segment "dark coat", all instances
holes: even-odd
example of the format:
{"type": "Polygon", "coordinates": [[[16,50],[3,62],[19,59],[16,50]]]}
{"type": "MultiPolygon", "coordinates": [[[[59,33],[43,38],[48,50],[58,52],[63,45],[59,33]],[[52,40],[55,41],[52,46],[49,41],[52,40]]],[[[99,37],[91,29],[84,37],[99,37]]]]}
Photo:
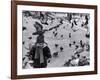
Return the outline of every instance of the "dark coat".
{"type": "Polygon", "coordinates": [[[31,56],[32,54],[32,59],[34,62],[34,66],[32,67],[37,68],[42,68],[47,67],[47,59],[50,58],[51,58],[51,53],[49,47],[47,46],[43,48],[43,57],[44,55],[43,59],[44,57],[44,62],[42,63],[40,63],[40,58],[36,59],[35,60],[35,56],[36,52],[35,54],[36,48],[34,45],[30,51],[31,56]]]}

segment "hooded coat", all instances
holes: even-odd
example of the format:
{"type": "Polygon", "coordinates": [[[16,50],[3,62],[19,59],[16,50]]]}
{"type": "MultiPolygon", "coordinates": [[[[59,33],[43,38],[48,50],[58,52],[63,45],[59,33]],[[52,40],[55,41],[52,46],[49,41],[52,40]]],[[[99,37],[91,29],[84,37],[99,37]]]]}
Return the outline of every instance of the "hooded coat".
{"type": "Polygon", "coordinates": [[[51,54],[50,50],[48,46],[46,46],[39,50],[43,50],[42,51],[38,51],[38,54],[40,52],[40,54],[43,54],[43,58],[42,63],[40,58],[41,56],[40,55],[37,57],[36,58],[37,52],[37,47],[35,46],[34,45],[30,51],[31,56],[32,54],[32,59],[34,62],[33,67],[36,68],[43,68],[47,67],[47,62],[48,58],[51,58],[51,54]]]}

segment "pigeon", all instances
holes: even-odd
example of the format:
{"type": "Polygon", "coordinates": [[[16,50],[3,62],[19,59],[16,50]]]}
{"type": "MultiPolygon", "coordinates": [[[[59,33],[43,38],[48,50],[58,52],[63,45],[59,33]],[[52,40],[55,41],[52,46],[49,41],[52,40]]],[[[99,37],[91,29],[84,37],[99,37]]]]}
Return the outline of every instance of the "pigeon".
{"type": "Polygon", "coordinates": [[[53,55],[53,57],[58,57],[58,52],[54,52],[53,55]]]}
{"type": "Polygon", "coordinates": [[[27,38],[31,40],[32,38],[33,37],[29,37],[27,38]]]}
{"type": "Polygon", "coordinates": [[[23,31],[27,29],[28,28],[24,27],[22,29],[23,31]]]}
{"type": "Polygon", "coordinates": [[[61,38],[63,38],[63,35],[61,35],[61,38]]]}
{"type": "Polygon", "coordinates": [[[22,43],[24,46],[25,42],[25,41],[23,41],[22,43]]]}
{"type": "Polygon", "coordinates": [[[56,49],[59,45],[57,44],[55,44],[56,49]]]}
{"type": "Polygon", "coordinates": [[[60,51],[63,51],[63,47],[60,47],[60,51]]]}

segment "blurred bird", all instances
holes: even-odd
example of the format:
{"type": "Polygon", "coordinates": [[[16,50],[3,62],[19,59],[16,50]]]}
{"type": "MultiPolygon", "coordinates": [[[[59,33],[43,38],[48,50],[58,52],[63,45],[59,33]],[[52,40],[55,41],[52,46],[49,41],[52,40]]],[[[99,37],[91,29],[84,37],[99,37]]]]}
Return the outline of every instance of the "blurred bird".
{"type": "Polygon", "coordinates": [[[26,27],[22,27],[22,29],[23,31],[27,29],[26,27]]]}
{"type": "Polygon", "coordinates": [[[25,42],[25,41],[23,41],[22,43],[24,46],[25,42]]]}
{"type": "Polygon", "coordinates": [[[58,52],[54,52],[53,55],[53,57],[58,57],[58,52]]]}
{"type": "Polygon", "coordinates": [[[31,40],[32,38],[33,37],[29,37],[27,38],[31,40]]]}
{"type": "Polygon", "coordinates": [[[62,52],[63,51],[63,47],[60,47],[60,51],[62,52]]]}
{"type": "Polygon", "coordinates": [[[59,45],[57,44],[55,44],[56,49],[59,45]]]}

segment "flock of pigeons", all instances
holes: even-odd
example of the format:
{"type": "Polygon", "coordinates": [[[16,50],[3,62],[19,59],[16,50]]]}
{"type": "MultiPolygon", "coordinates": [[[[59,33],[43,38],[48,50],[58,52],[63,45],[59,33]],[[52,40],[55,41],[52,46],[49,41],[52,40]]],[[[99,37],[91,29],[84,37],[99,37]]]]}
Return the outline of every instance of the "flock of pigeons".
{"type": "MultiPolygon", "coordinates": [[[[89,57],[85,56],[81,56],[81,53],[85,51],[89,52],[90,51],[90,47],[89,43],[85,43],[81,40],[80,39],[78,46],[77,43],[78,42],[74,41],[68,44],[70,48],[73,46],[75,47],[75,51],[74,55],[70,56],[72,57],[66,61],[64,65],[61,66],[67,66],[65,67],[72,66],[80,66],[89,65],[90,64],[89,59],[89,57]]],[[[56,37],[58,35],[58,31],[57,30],[63,23],[63,19],[60,19],[59,24],[53,27],[48,29],[48,31],[50,31],[54,29],[55,31],[52,32],[54,37],[56,37]]],[[[31,57],[30,59],[30,55],[28,52],[23,58],[23,68],[25,68],[28,63],[29,60],[30,62],[31,57]]],[[[43,19],[46,21],[42,22],[41,23],[41,24],[46,25],[50,24],[46,22],[48,21],[44,19],[48,19],[45,17],[48,17],[48,14],[43,15],[41,11],[40,13],[40,16],[39,17],[35,17],[39,20],[43,19]]],[[[68,20],[71,25],[71,28],[73,31],[74,32],[78,31],[73,29],[73,27],[78,25],[76,21],[74,19],[72,23],[71,21],[72,19],[72,15],[70,15],[70,18],[69,16],[68,20]]],[[[63,52],[65,48],[64,47],[59,45],[59,44],[56,43],[54,44],[55,48],[59,48],[60,52],[63,52]]],[[[23,13],[25,14],[24,17],[26,17],[32,16],[34,19],[34,17],[30,12],[27,11],[23,13]]],[[[87,15],[85,17],[86,20],[85,23],[81,24],[82,28],[84,25],[88,25],[89,21],[89,19],[87,15]]],[[[56,52],[52,53],[52,57],[58,58],[57,57],[59,56],[59,52],[57,50],[56,52]]],[[[88,33],[84,36],[89,39],[90,38],[90,34],[88,33]]],[[[27,30],[27,27],[23,26],[22,29],[23,31],[27,30]]],[[[71,37],[71,33],[69,33],[69,39],[71,39],[72,35],[71,37]]],[[[27,38],[30,40],[32,40],[32,36],[31,36],[27,38]]],[[[59,36],[62,38],[65,36],[63,34],[59,36]]],[[[22,44],[25,45],[25,41],[23,41],[22,44]]],[[[50,16],[52,21],[54,18],[50,16]]],[[[27,22],[26,22],[27,24],[29,23],[27,22]]],[[[66,28],[64,27],[63,27],[64,29],[66,28]]],[[[32,63],[29,64],[32,65],[32,63]]],[[[29,50],[32,48],[28,49],[29,50]]]]}

